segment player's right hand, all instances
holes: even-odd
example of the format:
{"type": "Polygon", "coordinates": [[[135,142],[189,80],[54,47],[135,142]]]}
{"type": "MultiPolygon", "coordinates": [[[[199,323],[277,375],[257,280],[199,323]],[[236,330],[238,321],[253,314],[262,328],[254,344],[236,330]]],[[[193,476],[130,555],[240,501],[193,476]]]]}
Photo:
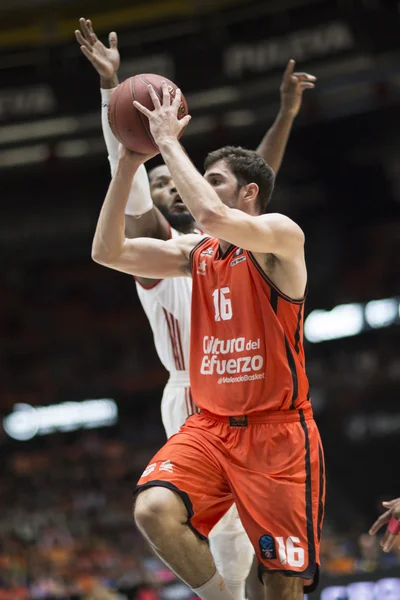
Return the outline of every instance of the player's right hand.
{"type": "Polygon", "coordinates": [[[83,18],[79,18],[80,30],[75,30],[75,36],[77,41],[80,45],[81,51],[92,64],[101,77],[106,80],[112,80],[117,74],[120,64],[120,55],[118,49],[118,40],[116,32],[109,33],[109,49],[97,38],[90,20],[83,18]]]}
{"type": "MultiPolygon", "coordinates": [[[[395,519],[400,520],[400,498],[390,501],[381,503],[388,510],[379,517],[371,527],[369,531],[370,535],[375,535],[381,527],[389,522],[392,517],[397,518],[395,519]]],[[[381,542],[381,545],[384,552],[389,552],[393,547],[398,536],[394,535],[394,534],[387,530],[381,542]]]]}

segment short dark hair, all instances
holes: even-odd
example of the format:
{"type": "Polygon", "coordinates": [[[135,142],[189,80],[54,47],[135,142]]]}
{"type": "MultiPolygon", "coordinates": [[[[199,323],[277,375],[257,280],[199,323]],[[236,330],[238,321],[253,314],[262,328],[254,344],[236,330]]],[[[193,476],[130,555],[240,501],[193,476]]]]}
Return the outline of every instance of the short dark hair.
{"type": "Polygon", "coordinates": [[[226,162],[237,179],[239,187],[245,186],[250,183],[255,183],[259,186],[258,205],[260,214],[265,213],[271,198],[274,187],[275,174],[273,170],[255,151],[246,149],[241,147],[226,146],[208,154],[205,160],[204,167],[205,171],[212,165],[221,160],[226,162]]]}

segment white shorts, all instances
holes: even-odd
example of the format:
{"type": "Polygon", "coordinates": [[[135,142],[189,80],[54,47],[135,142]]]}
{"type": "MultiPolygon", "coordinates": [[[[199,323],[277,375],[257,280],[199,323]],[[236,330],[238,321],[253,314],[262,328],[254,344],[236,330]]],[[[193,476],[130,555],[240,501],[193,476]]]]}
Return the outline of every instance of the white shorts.
{"type": "Polygon", "coordinates": [[[162,421],[168,438],[177,433],[188,417],[198,411],[191,396],[189,374],[187,371],[175,371],[170,373],[170,377],[164,391],[161,403],[161,411],[162,421]]]}

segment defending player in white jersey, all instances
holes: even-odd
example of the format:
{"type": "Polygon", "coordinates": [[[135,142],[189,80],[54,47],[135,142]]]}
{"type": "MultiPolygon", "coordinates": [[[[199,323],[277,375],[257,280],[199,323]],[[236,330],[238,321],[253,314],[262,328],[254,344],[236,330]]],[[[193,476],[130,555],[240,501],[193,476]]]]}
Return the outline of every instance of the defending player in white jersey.
{"type": "MultiPolygon", "coordinates": [[[[197,410],[191,395],[188,371],[192,279],[187,277],[173,279],[159,280],[136,279],[136,287],[142,305],[150,323],[158,356],[170,375],[161,403],[162,421],[168,438],[176,433],[187,418],[197,410]]],[[[126,236],[130,238],[146,236],[165,240],[182,234],[196,231],[193,219],[179,197],[167,167],[162,165],[150,171],[148,177],[145,168],[142,164],[135,176],[125,213],[126,236]]],[[[210,547],[217,567],[236,600],[245,600],[245,583],[253,558],[253,549],[241,525],[234,505],[210,534],[210,547]]],[[[94,32],[91,22],[82,18],[80,22],[81,31],[76,30],[76,37],[83,53],[92,64],[100,76],[102,103],[102,126],[112,173],[116,166],[118,155],[118,144],[109,127],[107,114],[109,99],[118,82],[117,74],[120,63],[116,32],[109,34],[109,48],[103,45],[94,32]]],[[[293,122],[300,109],[304,90],[314,86],[315,77],[304,73],[294,73],[295,62],[290,60],[281,83],[281,108],[275,121],[264,137],[257,151],[277,173],[280,167],[293,122]]],[[[263,590],[257,580],[250,583],[252,600],[263,597],[263,590]]]]}

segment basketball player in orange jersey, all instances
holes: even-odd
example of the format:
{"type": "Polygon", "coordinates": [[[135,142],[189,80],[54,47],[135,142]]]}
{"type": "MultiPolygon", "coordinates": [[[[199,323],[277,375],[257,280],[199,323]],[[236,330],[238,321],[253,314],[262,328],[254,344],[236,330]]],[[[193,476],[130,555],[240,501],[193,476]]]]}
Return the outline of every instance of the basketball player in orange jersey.
{"type": "Polygon", "coordinates": [[[190,417],[183,426],[152,459],[138,482],[135,510],[136,523],[161,559],[204,600],[230,600],[234,599],[217,570],[204,538],[235,501],[243,525],[255,549],[268,600],[301,600],[304,583],[316,585],[318,578],[319,550],[325,491],[322,447],[310,404],[308,383],[304,367],[303,334],[303,314],[307,275],[304,257],[304,234],[294,222],[280,214],[264,214],[274,185],[274,171],[254,152],[228,146],[207,156],[205,178],[198,173],[178,141],[178,135],[191,118],[176,119],[181,95],[178,91],[172,103],[165,83],[162,105],[150,86],[154,112],[134,103],[149,119],[151,130],[180,195],[201,228],[215,238],[190,234],[166,241],[143,238],[127,240],[124,233],[124,210],[138,165],[147,159],[121,148],[118,164],[103,206],[94,238],[92,256],[97,262],[137,276],[155,278],[193,276],[191,332],[190,377],[194,399],[201,412],[190,417]]]}
{"type": "MultiPolygon", "coordinates": [[[[192,282],[190,278],[179,277],[172,279],[158,280],[136,279],[136,287],[138,295],[153,331],[156,348],[161,361],[170,375],[161,400],[162,421],[168,438],[176,433],[187,418],[197,410],[191,394],[188,367],[189,359],[190,309],[192,282]]],[[[125,210],[126,236],[130,238],[144,236],[166,239],[194,231],[194,221],[179,197],[167,167],[163,165],[149,171],[150,189],[145,168],[142,164],[135,175],[125,210]]],[[[236,509],[234,505],[210,533],[209,540],[212,553],[219,570],[236,600],[244,600],[244,584],[254,553],[238,517],[236,509]]],[[[103,133],[107,148],[112,174],[115,170],[118,158],[118,143],[109,127],[107,113],[110,96],[118,84],[117,72],[120,64],[117,35],[113,31],[109,36],[110,47],[106,47],[97,37],[90,20],[81,18],[79,31],[74,32],[82,52],[100,75],[102,106],[101,112],[103,133]]],[[[284,74],[281,86],[281,105],[277,118],[259,146],[258,151],[277,173],[280,166],[293,121],[300,109],[304,90],[314,87],[315,77],[304,73],[294,73],[294,61],[290,61],[284,74]]],[[[258,600],[262,595],[261,587],[253,573],[247,582],[248,594],[251,600],[258,600]]]]}

